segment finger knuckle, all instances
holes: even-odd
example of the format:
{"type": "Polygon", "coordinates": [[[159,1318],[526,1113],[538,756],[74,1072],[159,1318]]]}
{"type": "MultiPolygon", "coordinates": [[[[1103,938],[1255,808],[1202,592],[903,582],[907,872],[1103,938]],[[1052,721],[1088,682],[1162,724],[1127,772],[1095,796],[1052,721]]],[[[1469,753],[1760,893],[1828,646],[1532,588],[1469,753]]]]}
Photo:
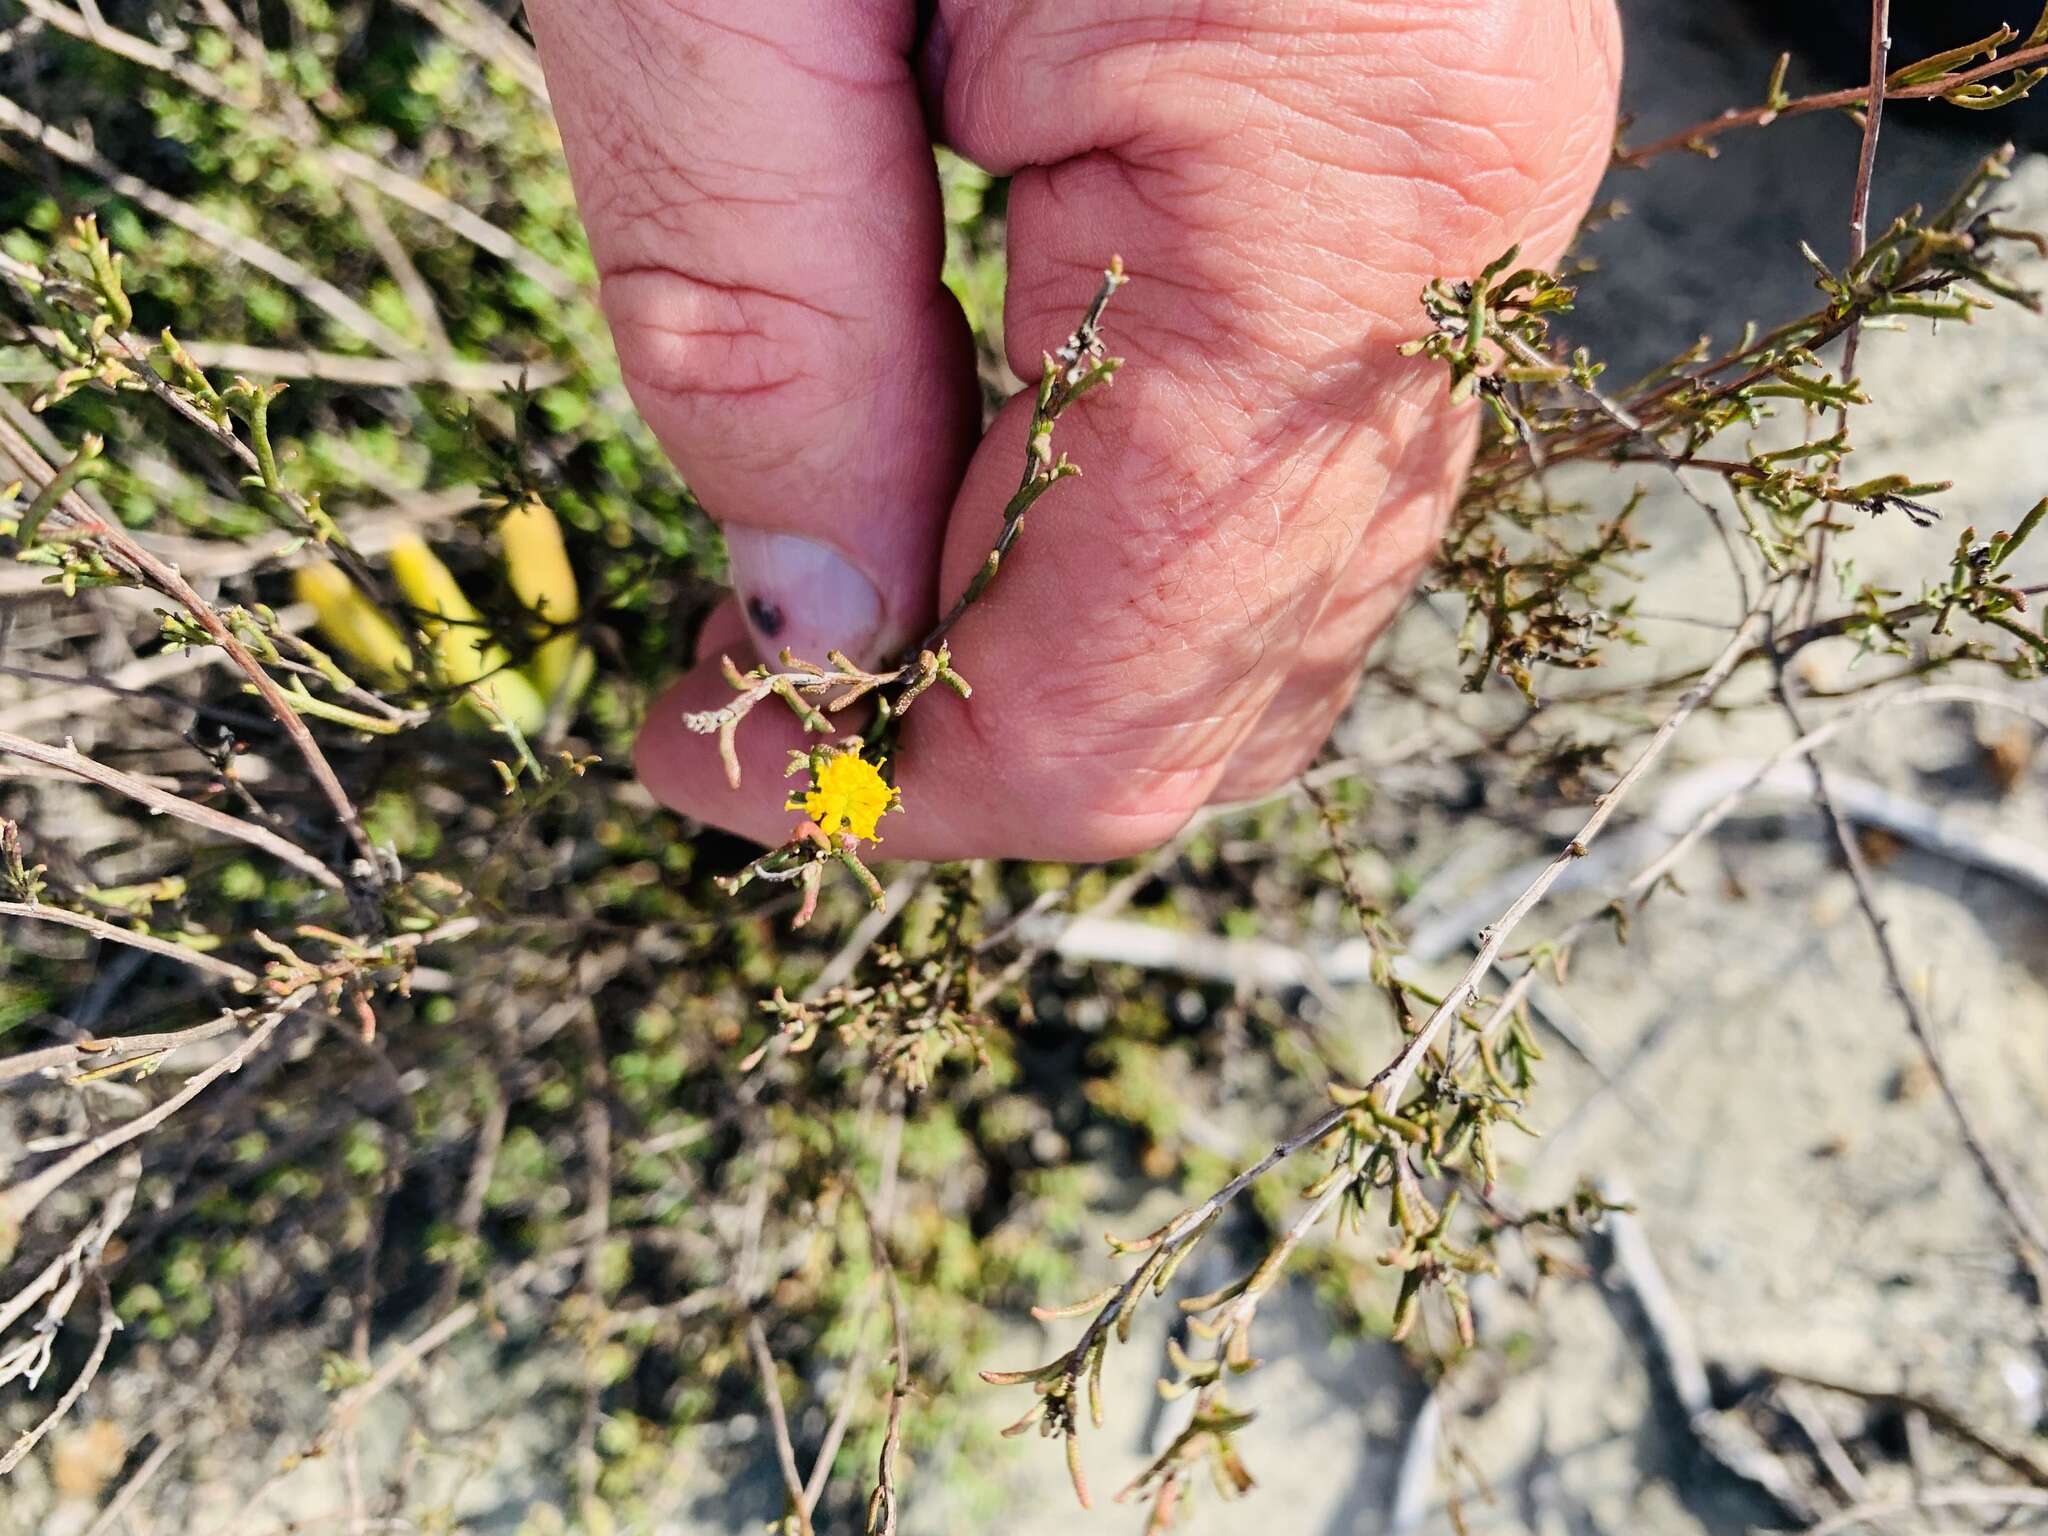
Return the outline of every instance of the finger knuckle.
{"type": "Polygon", "coordinates": [[[651,395],[666,405],[759,404],[763,397],[796,394],[809,376],[804,362],[815,312],[800,301],[754,287],[716,282],[673,268],[637,268],[605,274],[602,296],[625,379],[636,396],[651,395]]]}

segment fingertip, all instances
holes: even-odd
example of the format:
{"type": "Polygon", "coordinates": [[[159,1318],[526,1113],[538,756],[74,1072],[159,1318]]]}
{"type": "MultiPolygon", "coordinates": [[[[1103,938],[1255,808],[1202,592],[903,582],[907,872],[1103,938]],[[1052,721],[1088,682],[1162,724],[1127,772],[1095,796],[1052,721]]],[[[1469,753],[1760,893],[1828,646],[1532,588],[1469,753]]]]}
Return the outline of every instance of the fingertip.
{"type": "Polygon", "coordinates": [[[791,533],[735,526],[725,530],[731,569],[744,620],[758,654],[774,657],[786,649],[798,657],[823,662],[835,649],[866,665],[873,665],[908,637],[906,625],[887,622],[881,591],[844,554],[821,541],[791,533]]]}

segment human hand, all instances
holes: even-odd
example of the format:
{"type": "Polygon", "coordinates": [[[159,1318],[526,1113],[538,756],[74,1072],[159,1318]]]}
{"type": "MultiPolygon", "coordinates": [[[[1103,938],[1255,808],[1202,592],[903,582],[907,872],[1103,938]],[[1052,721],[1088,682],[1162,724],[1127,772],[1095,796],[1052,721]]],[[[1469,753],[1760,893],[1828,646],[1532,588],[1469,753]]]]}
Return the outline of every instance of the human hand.
{"type": "Polygon", "coordinates": [[[1028,381],[1071,328],[1114,252],[1132,275],[1112,318],[1123,373],[1061,422],[1059,445],[1085,472],[1042,501],[1013,563],[949,636],[973,699],[937,698],[906,719],[895,766],[904,809],[886,824],[890,856],[1109,859],[1156,846],[1202,806],[1275,788],[1311,758],[1349,697],[1364,653],[1421,573],[1463,475],[1474,429],[1432,364],[1396,352],[1424,329],[1417,295],[1428,278],[1473,273],[1514,243],[1539,265],[1560,255],[1605,165],[1612,137],[1620,32],[1609,0],[937,0],[921,32],[916,0],[532,0],[529,5],[625,375],[638,406],[727,536],[738,595],[709,620],[698,667],[657,702],[637,749],[640,777],[670,806],[773,845],[790,835],[783,764],[804,741],[794,720],[764,709],[740,733],[741,787],[681,717],[731,698],[717,662],[842,650],[874,663],[915,639],[983,563],[1023,456],[1029,398],[1010,401],[983,437],[967,326],[940,278],[943,231],[930,139],[1010,177],[1005,339],[1012,367],[1028,381]]]}

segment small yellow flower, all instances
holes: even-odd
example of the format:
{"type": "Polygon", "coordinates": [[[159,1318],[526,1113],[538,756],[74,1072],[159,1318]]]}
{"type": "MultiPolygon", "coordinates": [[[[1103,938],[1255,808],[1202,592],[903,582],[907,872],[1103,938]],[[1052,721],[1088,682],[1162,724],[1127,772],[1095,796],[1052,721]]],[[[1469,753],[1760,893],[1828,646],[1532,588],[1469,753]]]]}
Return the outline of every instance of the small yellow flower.
{"type": "Polygon", "coordinates": [[[881,763],[871,763],[853,751],[829,754],[815,770],[812,790],[787,802],[788,809],[801,810],[828,836],[844,831],[862,840],[880,842],[876,829],[879,818],[898,804],[899,792],[884,781],[880,771],[881,763]]]}

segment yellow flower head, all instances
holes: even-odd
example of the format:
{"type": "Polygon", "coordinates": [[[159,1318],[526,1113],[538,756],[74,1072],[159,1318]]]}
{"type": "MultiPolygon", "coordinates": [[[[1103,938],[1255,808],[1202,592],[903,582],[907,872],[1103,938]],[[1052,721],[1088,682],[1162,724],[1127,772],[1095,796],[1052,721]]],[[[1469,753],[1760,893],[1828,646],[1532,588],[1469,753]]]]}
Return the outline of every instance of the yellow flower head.
{"type": "Polygon", "coordinates": [[[862,840],[880,842],[876,829],[880,817],[897,806],[899,792],[883,780],[880,763],[871,763],[854,751],[831,753],[813,771],[813,786],[809,792],[786,802],[789,809],[802,810],[828,837],[843,830],[862,840]]]}

